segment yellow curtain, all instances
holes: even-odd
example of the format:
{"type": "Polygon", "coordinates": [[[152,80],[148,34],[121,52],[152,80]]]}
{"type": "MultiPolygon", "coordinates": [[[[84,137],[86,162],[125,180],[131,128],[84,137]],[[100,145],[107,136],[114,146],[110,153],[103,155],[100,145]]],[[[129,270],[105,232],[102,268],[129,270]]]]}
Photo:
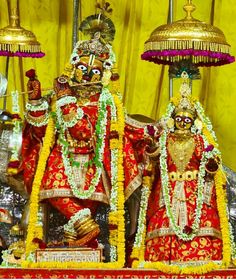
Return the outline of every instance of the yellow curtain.
{"type": "MultiPolygon", "coordinates": [[[[152,31],[158,26],[166,23],[168,14],[168,1],[159,0],[155,1],[139,0],[109,0],[113,10],[111,17],[116,27],[116,34],[113,46],[117,57],[117,64],[121,79],[121,91],[123,95],[124,104],[129,114],[141,114],[157,120],[164,112],[169,98],[168,71],[166,67],[143,61],[140,57],[143,51],[144,42],[148,39],[152,31]]],[[[61,0],[53,1],[43,0],[39,1],[31,0],[20,0],[20,15],[22,27],[33,31],[41,45],[42,50],[47,54],[44,58],[39,59],[23,58],[23,65],[24,72],[31,68],[35,68],[43,88],[51,88],[55,77],[59,76],[69,59],[72,47],[73,0],[61,0]]],[[[193,82],[193,94],[198,96],[213,124],[219,143],[225,165],[236,171],[236,114],[234,109],[236,102],[236,85],[235,81],[236,69],[236,63],[224,66],[206,69],[200,69],[202,80],[193,82]]],[[[193,15],[197,19],[213,24],[221,29],[226,36],[227,40],[232,46],[232,54],[236,54],[236,46],[235,42],[236,30],[234,20],[236,9],[233,0],[207,0],[203,1],[193,1],[197,8],[193,15]]],[[[25,90],[20,81],[19,64],[19,58],[10,58],[9,67],[9,83],[8,92],[14,89],[25,90]]],[[[96,0],[81,0],[81,7],[80,14],[81,20],[95,12],[96,0]]],[[[186,15],[182,9],[187,0],[173,0],[174,6],[174,20],[181,19],[186,15]]],[[[0,29],[8,24],[7,7],[6,1],[2,0],[0,4],[0,29]]],[[[0,73],[5,73],[6,57],[0,57],[0,73]]],[[[178,92],[179,82],[174,80],[174,93],[178,92]]],[[[8,110],[11,110],[11,102],[9,97],[7,101],[8,110]]],[[[28,81],[24,78],[24,85],[28,81]]]]}

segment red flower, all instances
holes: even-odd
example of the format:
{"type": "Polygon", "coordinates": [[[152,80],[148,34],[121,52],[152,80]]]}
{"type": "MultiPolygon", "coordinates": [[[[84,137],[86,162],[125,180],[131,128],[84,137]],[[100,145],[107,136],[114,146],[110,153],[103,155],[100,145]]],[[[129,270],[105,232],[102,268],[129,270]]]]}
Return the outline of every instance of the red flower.
{"type": "Polygon", "coordinates": [[[154,136],[155,132],[154,126],[152,125],[147,125],[147,131],[150,136],[154,136]]]}
{"type": "Polygon", "coordinates": [[[111,76],[110,80],[113,81],[117,81],[119,78],[119,74],[117,73],[113,73],[111,76]]]}
{"type": "Polygon", "coordinates": [[[12,118],[15,119],[21,120],[21,116],[20,118],[19,114],[12,114],[12,118]]]}
{"type": "Polygon", "coordinates": [[[38,238],[35,238],[31,241],[34,243],[38,244],[38,245],[40,249],[44,249],[48,247],[47,246],[46,243],[42,240],[38,238]]]}
{"type": "Polygon", "coordinates": [[[209,145],[205,148],[206,153],[207,152],[209,152],[213,150],[214,148],[215,147],[211,144],[209,145]]]}
{"type": "Polygon", "coordinates": [[[16,161],[10,161],[8,165],[9,168],[18,168],[20,163],[18,160],[14,160],[16,161]]]}

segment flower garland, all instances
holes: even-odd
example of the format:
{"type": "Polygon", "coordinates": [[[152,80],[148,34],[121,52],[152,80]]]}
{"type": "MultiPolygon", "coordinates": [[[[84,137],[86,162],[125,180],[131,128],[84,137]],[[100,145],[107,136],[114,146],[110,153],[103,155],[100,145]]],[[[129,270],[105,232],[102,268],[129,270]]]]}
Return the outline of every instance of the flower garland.
{"type": "MultiPolygon", "coordinates": [[[[119,145],[118,139],[112,139],[114,138],[110,139],[111,161],[111,184],[110,205],[110,211],[113,212],[113,221],[115,216],[114,214],[117,210],[118,192],[118,159],[119,153],[118,149],[119,145]]],[[[114,263],[117,259],[117,249],[116,245],[118,236],[118,232],[116,227],[110,231],[110,237],[109,235],[110,243],[110,261],[114,263]]],[[[118,131],[117,120],[117,111],[114,102],[114,98],[113,101],[113,106],[111,106],[111,119],[110,132],[114,131],[118,131]]],[[[117,222],[114,224],[117,225],[117,222]]]]}
{"type": "Polygon", "coordinates": [[[69,146],[66,140],[65,135],[65,131],[66,125],[62,118],[62,112],[57,105],[57,120],[58,122],[57,127],[60,127],[59,135],[59,139],[61,147],[63,163],[65,168],[65,173],[72,190],[74,196],[81,199],[85,199],[89,198],[93,194],[100,179],[102,173],[104,149],[105,147],[105,143],[107,120],[107,106],[111,104],[111,96],[109,90],[105,88],[103,88],[102,92],[99,99],[98,106],[98,117],[95,132],[97,141],[96,142],[95,152],[94,150],[95,155],[92,161],[95,165],[95,173],[91,181],[89,188],[85,191],[84,188],[78,189],[77,184],[74,178],[74,175],[70,161],[70,157],[69,146]]]}
{"type": "Polygon", "coordinates": [[[33,105],[27,102],[26,105],[26,107],[25,107],[27,111],[32,111],[34,112],[46,110],[49,108],[48,102],[44,99],[43,99],[42,103],[38,105],[33,105]]]}
{"type": "Polygon", "coordinates": [[[198,185],[197,199],[196,204],[195,215],[195,219],[191,227],[193,229],[192,233],[188,234],[183,232],[183,231],[177,223],[177,220],[174,213],[172,211],[170,199],[169,188],[169,180],[167,162],[167,142],[168,134],[165,130],[161,136],[159,141],[160,145],[160,161],[161,177],[161,181],[166,210],[171,226],[177,236],[181,239],[185,241],[189,241],[193,239],[196,235],[200,225],[201,212],[203,204],[203,195],[204,183],[205,171],[206,159],[207,157],[205,152],[203,152],[199,168],[198,185]]]}
{"type": "Polygon", "coordinates": [[[135,241],[133,247],[131,258],[135,259],[139,259],[139,261],[143,261],[144,259],[145,244],[146,228],[146,215],[148,204],[148,200],[149,198],[152,181],[150,176],[144,176],[143,179],[143,184],[141,198],[140,210],[139,215],[138,222],[137,233],[135,237],[135,241]]]}
{"type": "Polygon", "coordinates": [[[110,231],[109,241],[112,249],[111,256],[111,261],[115,264],[116,262],[119,267],[124,267],[125,255],[125,233],[124,210],[124,201],[125,203],[124,194],[124,180],[123,157],[123,147],[124,125],[124,112],[121,100],[117,94],[113,94],[113,98],[115,107],[117,111],[117,124],[112,123],[111,130],[115,129],[116,127],[119,137],[118,139],[112,139],[112,149],[115,149],[115,153],[117,153],[114,158],[115,158],[117,163],[111,168],[115,167],[115,170],[112,171],[113,174],[112,183],[113,181],[112,190],[113,195],[111,199],[111,210],[109,214],[109,224],[117,226],[118,227],[110,231]],[[116,199],[114,198],[116,193],[116,199]],[[114,261],[117,260],[117,262],[114,261]]]}
{"type": "Polygon", "coordinates": [[[12,103],[12,112],[13,112],[17,114],[21,113],[20,112],[19,99],[19,94],[17,90],[15,91],[11,91],[12,103]]]}
{"type": "MultiPolygon", "coordinates": [[[[50,149],[51,149],[54,143],[54,121],[52,116],[51,116],[48,123],[45,135],[43,142],[43,146],[41,151],[39,157],[38,163],[32,187],[32,190],[30,198],[29,217],[29,223],[27,231],[26,244],[26,259],[30,254],[30,253],[36,249],[36,245],[32,242],[35,237],[42,238],[42,228],[37,227],[38,218],[39,202],[39,194],[41,183],[44,173],[46,166],[47,160],[50,153],[50,149]]],[[[56,101],[52,100],[52,111],[56,110],[55,109],[55,102],[56,101]]],[[[26,261],[22,263],[22,266],[28,266],[28,262],[26,261]]]]}
{"type": "MultiPolygon", "coordinates": [[[[109,212],[109,224],[117,225],[116,236],[115,240],[111,238],[112,234],[110,235],[110,239],[112,246],[114,246],[117,259],[116,261],[107,263],[85,262],[78,263],[76,262],[42,262],[38,263],[33,261],[29,259],[31,255],[28,255],[27,261],[22,262],[22,267],[39,268],[58,268],[62,269],[73,268],[94,268],[117,269],[117,267],[123,267],[125,258],[125,235],[124,212],[124,190],[123,155],[123,146],[124,124],[124,112],[123,107],[121,101],[117,96],[113,96],[115,105],[117,109],[117,128],[119,135],[119,139],[116,148],[118,148],[117,179],[117,193],[116,210],[109,212]]],[[[33,251],[35,249],[30,242],[31,239],[31,242],[33,237],[31,234],[31,238],[27,235],[27,252],[33,251]]],[[[31,206],[32,216],[35,216],[36,211],[37,207],[37,199],[35,195],[33,200],[32,198],[32,204],[34,204],[34,207],[31,206]]],[[[50,135],[50,131],[48,128],[45,137],[45,144],[51,139],[50,135]]],[[[32,218],[31,216],[29,225],[30,227],[28,231],[33,232],[32,218]]],[[[38,166],[43,165],[43,162],[40,161],[38,166]]],[[[40,182],[37,187],[40,188],[40,182]]],[[[42,173],[45,171],[43,169],[42,173]]],[[[36,222],[34,221],[34,226],[36,222]]]]}

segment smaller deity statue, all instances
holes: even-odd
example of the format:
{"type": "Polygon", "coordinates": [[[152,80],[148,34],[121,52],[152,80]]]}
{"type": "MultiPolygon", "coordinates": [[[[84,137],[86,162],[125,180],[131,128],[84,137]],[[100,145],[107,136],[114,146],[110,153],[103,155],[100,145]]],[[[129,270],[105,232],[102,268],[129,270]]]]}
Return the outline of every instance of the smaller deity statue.
{"type": "Polygon", "coordinates": [[[165,272],[174,273],[187,272],[189,267],[196,266],[195,269],[188,271],[201,273],[217,268],[217,264],[223,264],[227,261],[229,266],[231,250],[229,245],[231,236],[230,226],[228,222],[226,193],[225,188],[225,176],[222,170],[221,157],[211,124],[199,102],[190,96],[191,91],[188,82],[188,74],[185,70],[182,74],[183,82],[180,91],[180,96],[172,99],[162,120],[163,127],[155,149],[146,152],[151,162],[152,175],[142,192],[141,207],[139,215],[139,224],[132,255],[133,259],[139,259],[133,263],[134,267],[143,267],[156,268],[165,272]],[[204,264],[203,268],[197,267],[204,264]],[[149,193],[149,199],[145,198],[149,193]]]}

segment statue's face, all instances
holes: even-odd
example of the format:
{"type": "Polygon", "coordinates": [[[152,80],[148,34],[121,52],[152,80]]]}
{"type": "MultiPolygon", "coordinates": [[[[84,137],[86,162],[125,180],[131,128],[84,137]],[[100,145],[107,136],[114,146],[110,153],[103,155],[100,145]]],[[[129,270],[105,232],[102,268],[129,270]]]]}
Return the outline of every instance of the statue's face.
{"type": "Polygon", "coordinates": [[[76,81],[80,83],[92,82],[96,82],[101,80],[103,71],[103,65],[101,61],[96,59],[92,60],[92,57],[86,56],[80,58],[80,62],[76,65],[75,76],[76,81]]]}
{"type": "Polygon", "coordinates": [[[175,124],[176,129],[184,131],[190,130],[191,127],[193,123],[193,115],[191,113],[184,111],[182,112],[178,112],[175,116],[174,118],[175,124]]]}

